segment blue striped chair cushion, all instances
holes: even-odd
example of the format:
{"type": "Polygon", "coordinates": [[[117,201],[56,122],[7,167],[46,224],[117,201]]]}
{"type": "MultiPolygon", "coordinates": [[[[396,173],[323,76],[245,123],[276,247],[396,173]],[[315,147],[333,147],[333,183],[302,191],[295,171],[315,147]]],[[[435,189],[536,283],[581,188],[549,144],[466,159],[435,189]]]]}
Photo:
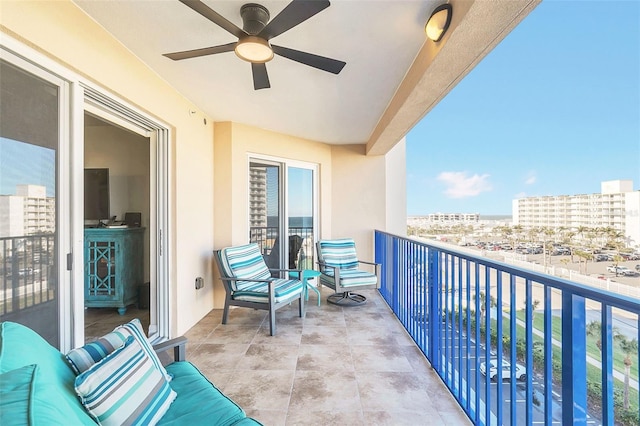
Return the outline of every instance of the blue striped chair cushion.
{"type": "MultiPolygon", "coordinates": [[[[252,302],[269,303],[268,283],[258,282],[238,282],[238,290],[234,293],[233,298],[237,300],[252,301],[252,302]]],[[[302,292],[303,288],[303,284],[300,280],[280,279],[274,279],[275,293],[275,303],[289,299],[293,296],[302,292]]]]}
{"type": "MultiPolygon", "coordinates": [[[[260,252],[259,246],[254,243],[245,245],[225,248],[221,250],[221,262],[224,274],[229,277],[252,279],[267,279],[271,278],[271,274],[260,252]]],[[[231,282],[232,289],[235,291],[237,288],[237,283],[231,282]]]]}
{"type": "Polygon", "coordinates": [[[168,409],[177,396],[147,353],[133,336],[129,336],[122,347],[117,349],[88,370],[76,377],[75,384],[76,391],[83,405],[100,425],[151,425],[157,423],[168,409]]]}
{"type": "MultiPolygon", "coordinates": [[[[328,240],[323,240],[319,242],[320,250],[318,254],[320,261],[325,263],[328,265],[342,269],[352,269],[358,267],[358,260],[355,247],[355,243],[353,239],[347,238],[346,239],[328,240]]],[[[325,268],[321,271],[326,273],[333,268],[325,268]]]]}
{"type": "MultiPolygon", "coordinates": [[[[340,269],[340,286],[345,287],[371,285],[377,284],[377,276],[374,274],[369,272],[356,269],[340,269]]],[[[327,270],[320,278],[322,284],[327,285],[331,287],[335,286],[334,271],[332,270],[327,270]]]]}

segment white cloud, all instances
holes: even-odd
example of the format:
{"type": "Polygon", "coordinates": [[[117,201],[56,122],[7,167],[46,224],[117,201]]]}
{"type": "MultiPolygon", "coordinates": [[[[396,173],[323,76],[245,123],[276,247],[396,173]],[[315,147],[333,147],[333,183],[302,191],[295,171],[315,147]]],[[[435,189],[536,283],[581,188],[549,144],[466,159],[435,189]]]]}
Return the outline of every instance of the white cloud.
{"type": "Polygon", "coordinates": [[[521,192],[516,194],[515,194],[513,198],[515,199],[526,198],[527,196],[526,192],[521,192]]]}
{"type": "Polygon", "coordinates": [[[527,185],[531,185],[535,183],[537,180],[537,175],[535,171],[531,171],[527,176],[524,183],[527,185]]]}
{"type": "Polygon", "coordinates": [[[476,196],[483,192],[491,191],[492,187],[488,180],[490,175],[486,174],[482,175],[475,174],[469,177],[466,172],[442,172],[437,176],[437,180],[443,182],[446,186],[444,193],[448,198],[464,198],[476,196]]]}

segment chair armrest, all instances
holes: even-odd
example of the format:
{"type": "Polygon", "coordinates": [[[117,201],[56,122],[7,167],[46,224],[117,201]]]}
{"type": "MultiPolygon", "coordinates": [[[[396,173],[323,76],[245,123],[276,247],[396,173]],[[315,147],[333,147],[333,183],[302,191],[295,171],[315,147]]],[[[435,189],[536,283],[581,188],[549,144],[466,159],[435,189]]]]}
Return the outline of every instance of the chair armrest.
{"type": "Polygon", "coordinates": [[[226,281],[237,281],[256,282],[263,282],[268,283],[274,280],[270,279],[251,279],[245,278],[225,277],[220,277],[221,280],[226,281]]]}
{"type": "Polygon", "coordinates": [[[174,361],[186,361],[186,348],[187,338],[183,336],[175,338],[157,344],[153,346],[154,351],[158,353],[164,352],[173,349],[174,351],[174,361]]]}
{"type": "Polygon", "coordinates": [[[360,263],[371,265],[377,266],[381,265],[378,263],[365,261],[359,260],[357,261],[360,263]]]}
{"type": "Polygon", "coordinates": [[[301,270],[297,269],[279,269],[269,268],[270,271],[279,272],[301,272],[301,270]]]}
{"type": "MultiPolygon", "coordinates": [[[[329,265],[323,262],[317,261],[318,266],[326,268],[331,268],[335,270],[340,268],[335,266],[329,265]]],[[[320,272],[322,272],[321,270],[320,272]]]]}

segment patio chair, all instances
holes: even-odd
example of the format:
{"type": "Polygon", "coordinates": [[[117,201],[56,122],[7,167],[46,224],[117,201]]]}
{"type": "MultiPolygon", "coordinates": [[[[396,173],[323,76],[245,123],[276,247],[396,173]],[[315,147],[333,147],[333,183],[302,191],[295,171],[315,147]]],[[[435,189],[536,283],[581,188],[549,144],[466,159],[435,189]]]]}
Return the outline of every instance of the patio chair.
{"type": "MultiPolygon", "coordinates": [[[[288,239],[289,241],[288,266],[289,269],[296,270],[300,251],[302,247],[303,238],[298,235],[290,235],[288,239]]],[[[269,255],[264,256],[266,264],[270,270],[277,271],[280,266],[280,239],[276,238],[273,246],[269,254],[269,255]]],[[[275,272],[271,275],[275,276],[275,272]]]]}
{"type": "MultiPolygon", "coordinates": [[[[222,324],[226,324],[230,306],[238,306],[269,311],[270,335],[275,335],[276,330],[275,315],[276,311],[297,299],[299,304],[299,316],[304,317],[304,301],[303,282],[297,279],[281,278],[273,278],[256,243],[245,245],[225,248],[214,251],[214,258],[219,269],[226,293],[222,324]]],[[[282,273],[291,270],[276,270],[282,273]]],[[[300,277],[300,271],[296,271],[300,277]]]]}
{"type": "Polygon", "coordinates": [[[333,289],[335,293],[327,298],[328,302],[336,305],[349,306],[360,305],[366,303],[366,297],[352,291],[357,289],[374,288],[379,288],[380,279],[380,264],[358,260],[354,240],[348,238],[333,240],[321,240],[316,243],[319,269],[321,273],[319,283],[333,289]],[[358,268],[359,264],[373,265],[374,273],[358,268]]]}

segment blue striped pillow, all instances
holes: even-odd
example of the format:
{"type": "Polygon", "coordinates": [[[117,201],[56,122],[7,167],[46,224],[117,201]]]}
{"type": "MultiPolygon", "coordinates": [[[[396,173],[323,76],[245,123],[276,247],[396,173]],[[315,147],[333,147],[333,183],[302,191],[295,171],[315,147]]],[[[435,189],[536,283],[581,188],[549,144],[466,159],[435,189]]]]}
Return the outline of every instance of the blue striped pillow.
{"type": "Polygon", "coordinates": [[[66,358],[76,374],[77,375],[87,370],[94,364],[99,362],[105,357],[124,345],[126,337],[121,333],[112,332],[100,338],[79,348],[74,349],[66,354],[66,358]]]}
{"type": "Polygon", "coordinates": [[[147,425],[157,423],[167,411],[177,395],[145,351],[134,337],[129,336],[122,347],[117,349],[88,370],[76,377],[75,384],[76,391],[83,405],[100,425],[147,425]]]}

